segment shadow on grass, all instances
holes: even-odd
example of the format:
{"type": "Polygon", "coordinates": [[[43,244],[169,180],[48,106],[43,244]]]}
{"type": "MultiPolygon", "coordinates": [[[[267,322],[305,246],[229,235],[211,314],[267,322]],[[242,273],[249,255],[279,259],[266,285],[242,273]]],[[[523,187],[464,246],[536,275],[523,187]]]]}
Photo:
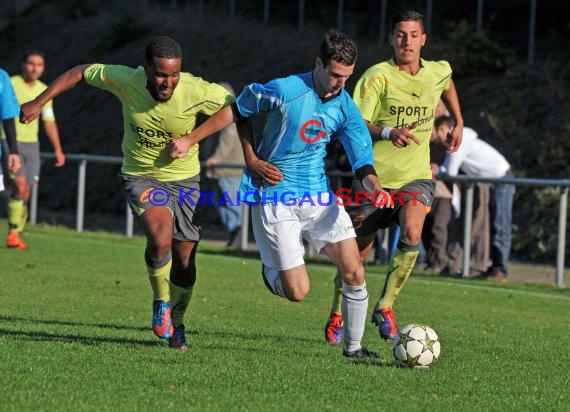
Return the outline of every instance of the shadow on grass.
{"type": "Polygon", "coordinates": [[[97,337],[91,337],[75,334],[56,334],[45,332],[34,332],[16,331],[4,329],[0,329],[0,334],[4,336],[9,336],[17,338],[35,341],[46,341],[70,343],[78,343],[90,346],[104,344],[117,344],[125,346],[142,346],[153,347],[162,345],[161,341],[153,340],[146,340],[127,338],[97,337]]]}
{"type": "MultiPolygon", "coordinates": [[[[261,260],[260,255],[258,251],[245,251],[233,249],[214,249],[205,248],[199,249],[199,253],[206,255],[234,257],[246,258],[256,260],[261,264],[261,260]]],[[[305,254],[303,258],[304,258],[305,263],[315,265],[325,265],[330,267],[334,267],[331,261],[324,255],[312,255],[305,254]]]]}
{"type": "MultiPolygon", "coordinates": [[[[266,341],[281,344],[291,344],[291,342],[301,344],[311,343],[315,344],[320,341],[316,338],[293,337],[285,335],[279,335],[262,333],[240,332],[232,332],[216,330],[205,330],[194,328],[186,328],[187,335],[217,338],[224,340],[231,339],[238,339],[244,341],[266,341]]],[[[0,333],[6,335],[17,335],[21,334],[30,336],[32,339],[35,335],[36,340],[44,340],[40,337],[45,336],[45,340],[73,341],[88,344],[87,341],[91,341],[95,343],[109,343],[142,344],[150,346],[160,344],[153,341],[140,340],[132,339],[88,337],[79,335],[65,335],[53,334],[46,332],[32,332],[10,331],[4,329],[0,329],[0,333]]],[[[151,332],[150,326],[146,327],[107,324],[64,321],[57,320],[39,319],[11,316],[0,316],[0,322],[15,323],[22,323],[42,325],[51,325],[70,326],[89,327],[116,330],[127,330],[141,332],[151,332]]]]}
{"type": "Polygon", "coordinates": [[[38,319],[28,318],[13,316],[0,316],[0,322],[16,322],[27,323],[42,324],[51,325],[74,326],[83,326],[100,328],[104,329],[121,330],[145,331],[149,331],[151,327],[138,327],[122,325],[106,324],[92,324],[80,322],[63,321],[57,320],[38,319]]]}
{"type": "Polygon", "coordinates": [[[245,251],[233,249],[216,249],[202,248],[198,250],[199,255],[200,254],[218,256],[249,258],[248,259],[260,260],[260,256],[258,251],[245,251]]]}

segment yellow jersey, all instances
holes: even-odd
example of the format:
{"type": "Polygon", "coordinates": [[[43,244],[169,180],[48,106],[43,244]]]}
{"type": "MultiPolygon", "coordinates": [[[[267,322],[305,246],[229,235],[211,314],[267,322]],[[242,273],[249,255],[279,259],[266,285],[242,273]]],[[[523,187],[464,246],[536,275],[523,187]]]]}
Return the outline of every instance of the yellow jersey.
{"type": "Polygon", "coordinates": [[[125,174],[152,177],[162,181],[182,180],[197,175],[200,171],[198,156],[198,145],[194,145],[185,157],[180,159],[170,159],[166,146],[170,140],[182,137],[193,130],[199,113],[210,116],[236,100],[222,86],[205,81],[188,73],[181,72],[178,84],[169,100],[160,103],[153,99],[146,87],[147,77],[143,67],[133,68],[116,65],[93,64],[85,70],[84,77],[87,83],[114,94],[121,101],[124,132],[122,144],[123,162],[121,171],[125,174]]]}
{"type": "Polygon", "coordinates": [[[397,189],[413,181],[432,178],[430,163],[429,147],[435,109],[443,92],[449,89],[452,71],[447,61],[428,61],[421,59],[421,69],[413,76],[399,69],[392,59],[370,67],[357,82],[353,97],[365,120],[379,127],[400,128],[414,124],[418,125],[409,132],[420,140],[420,145],[413,143],[404,148],[396,148],[390,140],[374,142],[373,147],[375,166],[382,186],[386,188],[397,189]]]}
{"type": "MultiPolygon", "coordinates": [[[[34,99],[46,89],[47,85],[37,79],[32,85],[25,82],[23,77],[21,75],[11,76],[11,82],[14,88],[19,104],[21,105],[34,99]]],[[[39,118],[26,124],[16,121],[16,133],[18,142],[31,143],[38,141],[39,127],[39,118]]],[[[53,103],[51,100],[42,108],[41,119],[46,122],[56,121],[53,108],[53,103]]]]}

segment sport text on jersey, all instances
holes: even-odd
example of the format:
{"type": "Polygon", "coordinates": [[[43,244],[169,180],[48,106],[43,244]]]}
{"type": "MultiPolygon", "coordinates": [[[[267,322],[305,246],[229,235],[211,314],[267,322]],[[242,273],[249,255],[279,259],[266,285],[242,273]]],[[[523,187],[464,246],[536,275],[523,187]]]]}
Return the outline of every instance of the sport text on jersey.
{"type": "Polygon", "coordinates": [[[129,126],[132,132],[136,133],[138,137],[137,140],[137,144],[143,147],[148,148],[161,148],[165,147],[168,142],[173,139],[183,137],[189,133],[189,131],[176,135],[173,133],[158,129],[146,128],[136,125],[129,123],[129,126]]]}
{"type": "Polygon", "coordinates": [[[425,106],[389,106],[389,114],[396,117],[396,124],[390,127],[401,128],[408,127],[412,125],[418,126],[432,121],[434,114],[432,108],[425,106]]]}

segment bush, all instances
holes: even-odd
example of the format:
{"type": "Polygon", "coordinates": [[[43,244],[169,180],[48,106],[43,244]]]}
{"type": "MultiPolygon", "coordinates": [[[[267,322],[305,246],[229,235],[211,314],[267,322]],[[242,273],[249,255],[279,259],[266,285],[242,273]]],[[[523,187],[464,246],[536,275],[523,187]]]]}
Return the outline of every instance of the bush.
{"type": "Polygon", "coordinates": [[[501,46],[490,38],[484,30],[477,32],[472,24],[467,23],[464,19],[457,23],[448,23],[446,26],[447,33],[450,40],[454,71],[458,74],[464,76],[470,76],[493,73],[501,73],[506,70],[510,62],[514,57],[511,52],[501,46]]]}

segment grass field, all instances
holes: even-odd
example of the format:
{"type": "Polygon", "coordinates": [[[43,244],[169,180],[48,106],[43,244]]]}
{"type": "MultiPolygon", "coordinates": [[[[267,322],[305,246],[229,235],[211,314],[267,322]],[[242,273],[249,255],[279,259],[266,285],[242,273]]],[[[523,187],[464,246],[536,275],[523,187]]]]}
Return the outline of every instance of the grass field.
{"type": "MultiPolygon", "coordinates": [[[[0,249],[0,394],[2,411],[61,410],[125,411],[176,410],[337,410],[360,411],[385,410],[569,410],[570,321],[570,292],[545,286],[518,284],[500,285],[439,278],[416,274],[410,279],[396,306],[399,325],[420,321],[436,329],[443,347],[439,363],[429,370],[397,369],[392,361],[385,366],[356,364],[342,357],[340,348],[325,345],[322,330],[328,314],[333,269],[325,263],[310,264],[312,289],[305,303],[291,303],[267,293],[260,276],[260,264],[256,256],[239,256],[217,246],[202,244],[198,258],[199,276],[186,321],[191,350],[185,353],[168,349],[150,331],[150,292],[143,263],[144,240],[101,233],[76,234],[70,230],[50,227],[32,227],[25,238],[31,249],[24,251],[0,249]]],[[[364,345],[391,357],[389,344],[379,339],[371,324],[367,324],[364,345]]],[[[369,291],[374,297],[383,284],[384,269],[370,266],[367,274],[369,291]]]]}

